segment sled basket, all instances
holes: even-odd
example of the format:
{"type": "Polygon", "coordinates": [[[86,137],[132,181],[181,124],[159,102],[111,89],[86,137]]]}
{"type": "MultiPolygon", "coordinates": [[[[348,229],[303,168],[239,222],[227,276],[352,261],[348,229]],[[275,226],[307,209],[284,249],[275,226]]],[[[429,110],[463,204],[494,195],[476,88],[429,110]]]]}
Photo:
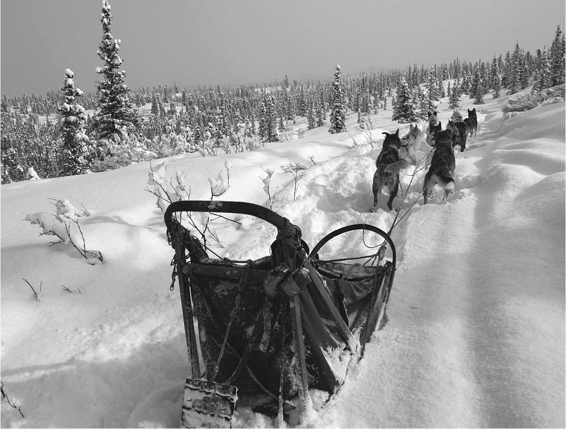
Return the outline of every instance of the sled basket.
{"type": "Polygon", "coordinates": [[[299,424],[309,403],[309,389],[318,389],[333,395],[345,381],[349,363],[361,357],[373,332],[385,323],[385,311],[394,277],[396,258],[394,245],[386,233],[370,224],[351,225],[337,230],[324,237],[309,254],[309,247],[301,238],[301,230],[287,219],[264,207],[249,203],[224,201],[178,201],[170,205],[165,214],[168,239],[175,251],[174,273],[179,285],[189,361],[190,375],[186,382],[182,418],[184,427],[229,427],[238,402],[259,412],[285,420],[291,425],[299,424]],[[183,222],[185,212],[232,213],[251,215],[270,223],[277,229],[277,236],[271,247],[271,255],[243,263],[224,258],[210,258],[205,246],[183,222]],[[323,247],[339,236],[356,230],[381,236],[381,242],[371,257],[374,264],[361,263],[353,258],[323,259],[319,256],[323,247]]]}

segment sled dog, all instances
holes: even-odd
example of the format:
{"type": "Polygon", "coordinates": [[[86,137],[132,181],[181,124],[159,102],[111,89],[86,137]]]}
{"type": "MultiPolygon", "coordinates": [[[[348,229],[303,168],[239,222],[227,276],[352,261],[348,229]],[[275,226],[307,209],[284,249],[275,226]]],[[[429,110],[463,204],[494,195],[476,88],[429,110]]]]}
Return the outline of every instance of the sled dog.
{"type": "Polygon", "coordinates": [[[399,184],[399,171],[409,165],[415,165],[417,162],[415,153],[416,147],[422,138],[423,134],[417,125],[411,126],[408,134],[402,138],[399,138],[399,128],[395,133],[391,133],[384,132],[385,137],[381,151],[376,161],[376,171],[374,175],[372,188],[374,197],[373,206],[373,210],[377,210],[378,197],[381,192],[390,196],[387,205],[390,210],[392,210],[392,203],[398,192],[399,184]]]}
{"type": "Polygon", "coordinates": [[[387,132],[382,132],[385,136],[381,151],[376,160],[376,171],[374,175],[372,188],[374,197],[373,204],[373,209],[377,210],[378,198],[379,193],[383,191],[389,198],[387,205],[390,210],[392,209],[392,203],[397,194],[399,185],[399,171],[405,163],[400,156],[400,151],[402,143],[399,137],[399,128],[395,133],[391,134],[387,132]]]}
{"type": "Polygon", "coordinates": [[[435,142],[435,138],[438,133],[443,130],[442,129],[441,123],[439,120],[435,125],[429,124],[429,127],[427,133],[426,141],[429,146],[434,146],[435,142]]]}
{"type": "Polygon", "coordinates": [[[476,135],[477,133],[478,124],[477,119],[477,113],[475,108],[471,109],[468,109],[468,116],[464,121],[468,129],[469,135],[471,137],[476,135]]]}
{"type": "Polygon", "coordinates": [[[465,150],[468,133],[468,129],[465,122],[461,121],[462,122],[453,122],[451,119],[448,123],[447,128],[451,130],[453,135],[453,146],[459,145],[461,153],[465,150]]]}
{"type": "Polygon", "coordinates": [[[426,204],[432,192],[434,185],[438,184],[444,189],[445,195],[445,200],[454,191],[455,187],[454,173],[455,169],[455,158],[453,146],[454,135],[451,129],[447,129],[439,132],[436,136],[435,148],[433,154],[430,167],[425,177],[423,189],[424,203],[426,204]]]}

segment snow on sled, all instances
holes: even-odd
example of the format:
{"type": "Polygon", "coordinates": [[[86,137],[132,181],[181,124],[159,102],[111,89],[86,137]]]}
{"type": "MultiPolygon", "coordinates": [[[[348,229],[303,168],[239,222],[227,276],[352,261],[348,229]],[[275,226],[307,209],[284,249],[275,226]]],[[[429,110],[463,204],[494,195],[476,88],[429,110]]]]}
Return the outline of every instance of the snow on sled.
{"type": "Polygon", "coordinates": [[[333,397],[345,381],[349,365],[362,357],[365,347],[373,332],[385,323],[385,310],[394,278],[396,259],[394,244],[386,233],[376,227],[365,224],[352,225],[333,231],[321,240],[309,254],[309,247],[301,238],[301,230],[287,219],[264,207],[244,202],[214,201],[178,201],[170,205],[165,214],[168,239],[175,251],[173,275],[178,278],[189,359],[190,377],[186,379],[181,424],[186,427],[230,427],[237,403],[291,425],[300,424],[313,406],[312,393],[327,392],[326,401],[333,397]],[[278,234],[271,246],[271,255],[256,260],[238,261],[209,257],[203,243],[181,223],[185,212],[234,213],[255,216],[275,226],[278,234]],[[377,234],[378,241],[370,255],[323,260],[319,255],[323,247],[338,236],[357,230],[364,234],[377,234]]]}

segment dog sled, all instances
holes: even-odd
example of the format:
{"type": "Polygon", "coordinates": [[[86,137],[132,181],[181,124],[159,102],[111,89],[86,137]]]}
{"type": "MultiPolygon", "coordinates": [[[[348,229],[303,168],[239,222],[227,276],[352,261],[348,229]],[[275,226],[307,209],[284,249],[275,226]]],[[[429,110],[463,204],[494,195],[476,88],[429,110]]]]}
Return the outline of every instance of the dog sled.
{"type": "Polygon", "coordinates": [[[236,406],[248,407],[275,419],[278,424],[300,425],[310,410],[321,408],[333,398],[346,380],[349,366],[360,359],[374,331],[386,323],[386,307],[395,275],[396,257],[394,244],[384,231],[367,224],[350,225],[329,233],[311,251],[301,237],[301,230],[287,219],[264,207],[244,202],[214,201],[179,201],[171,204],[165,212],[168,241],[175,250],[173,279],[178,279],[189,362],[189,376],[185,382],[181,420],[184,427],[231,427],[236,406]],[[210,257],[205,246],[182,222],[187,212],[227,213],[251,215],[271,224],[278,230],[269,255],[255,260],[241,261],[210,257]],[[324,259],[322,255],[333,254],[331,242],[341,244],[348,233],[360,234],[367,245],[368,236],[376,234],[370,254],[356,257],[341,256],[324,259]]]}

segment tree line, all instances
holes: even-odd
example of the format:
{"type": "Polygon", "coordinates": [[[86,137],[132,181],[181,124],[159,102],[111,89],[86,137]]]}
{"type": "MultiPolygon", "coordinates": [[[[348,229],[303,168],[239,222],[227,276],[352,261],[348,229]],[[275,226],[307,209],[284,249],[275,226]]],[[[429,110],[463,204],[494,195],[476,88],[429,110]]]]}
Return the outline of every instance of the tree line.
{"type": "Polygon", "coordinates": [[[368,115],[392,108],[394,120],[407,123],[424,117],[434,109],[440,97],[449,97],[450,108],[458,108],[461,94],[469,94],[476,104],[482,104],[484,95],[491,91],[496,98],[504,91],[510,95],[531,85],[534,92],[564,83],[564,35],[558,26],[550,47],[530,52],[522,49],[517,42],[513,50],[488,60],[468,61],[459,59],[431,66],[415,65],[400,69],[344,76],[338,65],[332,81],[290,81],[286,74],[283,79],[262,84],[230,87],[181,88],[175,84],[132,90],[128,88],[120,51],[120,40],[113,37],[111,7],[107,0],[102,1],[102,37],[97,53],[103,64],[96,70],[100,77],[95,94],[85,94],[76,85],[76,77],[71,69],[64,70],[64,87],[57,93],[52,91],[43,96],[33,95],[12,98],[2,97],[1,108],[2,183],[24,180],[30,166],[42,177],[56,177],[114,168],[135,161],[191,152],[209,155],[254,149],[266,143],[284,140],[293,129],[327,127],[330,134],[346,131],[346,115],[354,113],[361,124],[368,115]]]}

